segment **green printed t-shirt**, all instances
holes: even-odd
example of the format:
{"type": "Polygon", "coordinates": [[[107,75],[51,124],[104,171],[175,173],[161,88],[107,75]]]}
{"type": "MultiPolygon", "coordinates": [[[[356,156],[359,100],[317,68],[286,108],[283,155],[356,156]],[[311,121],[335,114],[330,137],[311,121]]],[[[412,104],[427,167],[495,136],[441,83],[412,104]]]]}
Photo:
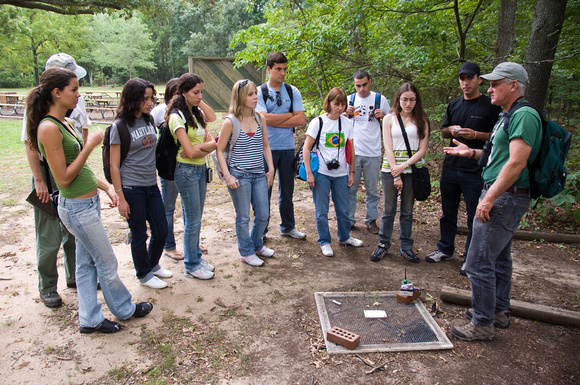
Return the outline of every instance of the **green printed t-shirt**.
{"type": "MultiPolygon", "coordinates": [[[[59,189],[59,195],[65,198],[75,198],[88,193],[96,189],[98,185],[97,179],[87,164],[85,163],[78,175],[67,187],[62,187],[56,182],[59,189]]],[[[65,156],[66,164],[69,165],[75,160],[82,149],[82,139],[76,135],[76,130],[74,136],[70,131],[66,129],[64,125],[54,117],[46,117],[42,120],[49,120],[57,124],[61,133],[63,136],[62,145],[65,156]]],[[[39,141],[38,145],[42,155],[46,158],[45,149],[39,141]]],[[[74,127],[73,122],[70,127],[74,127]]]]}
{"type": "MultiPolygon", "coordinates": [[[[189,126],[187,133],[192,145],[203,144],[204,142],[205,130],[198,123],[198,128],[193,128],[189,126]]],[[[169,127],[174,138],[178,142],[176,131],[181,128],[185,129],[185,125],[183,120],[180,115],[176,113],[172,113],[169,118],[169,127]]],[[[176,158],[177,162],[196,165],[201,165],[205,164],[205,157],[197,158],[181,158],[181,152],[183,151],[183,147],[180,145],[178,153],[176,158]]]]}
{"type": "MultiPolygon", "coordinates": [[[[503,128],[504,117],[500,117],[494,128],[493,135],[493,144],[490,156],[486,166],[483,169],[482,176],[486,184],[490,184],[494,183],[503,167],[508,161],[510,156],[509,147],[509,141],[517,137],[523,139],[526,143],[532,147],[529,159],[530,162],[535,159],[541,147],[542,137],[542,123],[540,118],[536,111],[530,107],[523,107],[514,112],[509,121],[509,137],[503,128]]],[[[513,185],[520,187],[529,187],[528,170],[526,166],[520,175],[513,185]]]]}

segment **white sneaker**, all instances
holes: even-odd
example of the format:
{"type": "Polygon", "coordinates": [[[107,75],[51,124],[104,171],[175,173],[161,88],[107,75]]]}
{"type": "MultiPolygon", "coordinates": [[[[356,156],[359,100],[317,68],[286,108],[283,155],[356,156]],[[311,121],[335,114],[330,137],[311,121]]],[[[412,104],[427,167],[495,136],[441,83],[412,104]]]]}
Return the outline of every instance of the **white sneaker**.
{"type": "Polygon", "coordinates": [[[291,229],[293,230],[287,231],[281,231],[281,236],[294,238],[295,239],[301,239],[306,238],[306,234],[299,231],[295,228],[291,229]]]}
{"type": "Polygon", "coordinates": [[[355,247],[360,247],[364,244],[363,243],[361,240],[351,237],[350,238],[343,242],[339,242],[340,245],[349,245],[355,247]]]}
{"type": "Polygon", "coordinates": [[[206,280],[210,279],[214,277],[214,273],[203,268],[203,266],[199,266],[196,270],[192,271],[185,268],[184,275],[187,278],[194,278],[202,280],[206,280]]]}
{"type": "Polygon", "coordinates": [[[244,257],[241,257],[241,261],[249,265],[257,267],[262,266],[264,262],[254,254],[244,257]]]}
{"type": "Polygon", "coordinates": [[[324,244],[326,245],[321,245],[321,250],[323,255],[327,257],[332,257],[334,254],[330,244],[324,244]]]}
{"type": "Polygon", "coordinates": [[[170,271],[163,268],[164,267],[159,266],[159,269],[155,271],[152,271],[154,275],[160,278],[171,278],[173,275],[170,271]]]}
{"type": "Polygon", "coordinates": [[[140,282],[141,285],[151,288],[156,289],[160,289],[168,287],[167,283],[155,276],[154,276],[145,282],[140,282]]]}
{"type": "Polygon", "coordinates": [[[255,252],[255,254],[260,256],[267,257],[267,258],[272,257],[275,253],[275,251],[265,246],[263,246],[261,250],[255,252]]]}
{"type": "Polygon", "coordinates": [[[425,261],[432,263],[437,263],[442,261],[453,260],[455,256],[446,254],[438,250],[436,250],[425,257],[425,261]]]}
{"type": "Polygon", "coordinates": [[[211,264],[202,258],[201,259],[200,264],[204,269],[208,271],[213,272],[215,271],[215,267],[211,264]]]}

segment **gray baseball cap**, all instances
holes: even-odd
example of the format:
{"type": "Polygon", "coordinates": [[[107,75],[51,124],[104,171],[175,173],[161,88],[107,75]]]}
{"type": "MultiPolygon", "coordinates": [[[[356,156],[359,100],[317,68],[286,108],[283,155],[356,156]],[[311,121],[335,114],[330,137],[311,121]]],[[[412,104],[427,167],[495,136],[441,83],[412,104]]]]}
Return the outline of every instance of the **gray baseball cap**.
{"type": "Polygon", "coordinates": [[[507,78],[515,80],[526,85],[529,81],[528,74],[524,67],[519,64],[511,62],[503,62],[496,66],[492,72],[488,74],[482,75],[480,77],[489,80],[498,80],[507,78]]]}
{"type": "Polygon", "coordinates": [[[45,69],[56,67],[63,68],[73,71],[76,75],[79,80],[84,77],[87,73],[85,69],[81,66],[77,65],[75,59],[71,56],[65,53],[59,53],[51,56],[46,62],[45,69]]]}

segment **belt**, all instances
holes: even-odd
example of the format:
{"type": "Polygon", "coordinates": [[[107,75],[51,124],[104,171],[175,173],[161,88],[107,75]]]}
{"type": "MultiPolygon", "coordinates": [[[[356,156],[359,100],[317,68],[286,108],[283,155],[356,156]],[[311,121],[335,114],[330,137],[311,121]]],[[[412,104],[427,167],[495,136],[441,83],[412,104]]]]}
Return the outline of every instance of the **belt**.
{"type": "MultiPolygon", "coordinates": [[[[529,195],[530,193],[530,189],[527,187],[512,186],[505,190],[507,191],[504,192],[509,192],[515,194],[520,194],[529,195]]],[[[491,187],[492,184],[484,184],[484,189],[487,190],[491,187]]]]}

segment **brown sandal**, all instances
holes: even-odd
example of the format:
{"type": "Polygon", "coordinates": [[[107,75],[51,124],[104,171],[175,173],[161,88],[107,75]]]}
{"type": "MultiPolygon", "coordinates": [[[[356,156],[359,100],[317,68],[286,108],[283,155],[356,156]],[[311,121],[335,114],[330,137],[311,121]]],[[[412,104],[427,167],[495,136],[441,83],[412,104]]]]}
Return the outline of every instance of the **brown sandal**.
{"type": "Polygon", "coordinates": [[[164,251],[164,255],[174,260],[183,260],[184,258],[183,254],[179,252],[175,249],[176,250],[166,250],[164,251]]]}

